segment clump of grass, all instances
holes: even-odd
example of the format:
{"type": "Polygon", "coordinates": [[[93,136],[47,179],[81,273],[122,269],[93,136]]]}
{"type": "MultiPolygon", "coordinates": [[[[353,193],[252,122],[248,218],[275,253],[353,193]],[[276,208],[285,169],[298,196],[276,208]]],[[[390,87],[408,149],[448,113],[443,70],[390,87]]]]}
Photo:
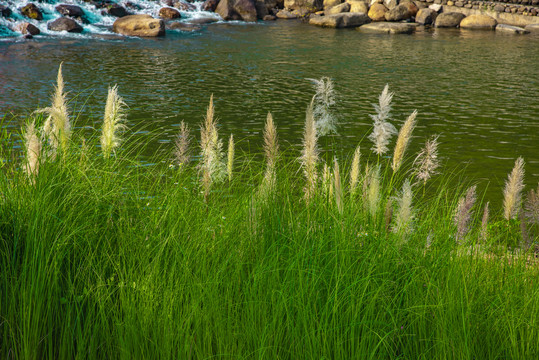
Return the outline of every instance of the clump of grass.
{"type": "Polygon", "coordinates": [[[513,218],[516,218],[519,212],[521,204],[522,191],[524,188],[524,159],[520,157],[515,161],[515,165],[512,171],[508,176],[505,186],[503,194],[504,194],[504,216],[507,221],[513,218]]]}
{"type": "Polygon", "coordinates": [[[118,94],[118,88],[116,84],[113,87],[109,87],[105,108],[102,132],[100,140],[103,155],[105,159],[109,158],[110,156],[120,144],[121,140],[119,133],[125,130],[126,126],[124,123],[126,117],[125,108],[126,105],[124,101],[118,94]]]}

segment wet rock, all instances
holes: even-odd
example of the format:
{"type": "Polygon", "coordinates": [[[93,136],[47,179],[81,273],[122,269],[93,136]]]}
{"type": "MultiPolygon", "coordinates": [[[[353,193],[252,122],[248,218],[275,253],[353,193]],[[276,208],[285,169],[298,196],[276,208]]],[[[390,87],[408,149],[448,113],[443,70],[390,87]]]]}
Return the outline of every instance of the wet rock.
{"type": "Polygon", "coordinates": [[[437,12],[432,9],[426,8],[424,9],[420,9],[416,15],[415,20],[418,23],[424,25],[430,25],[434,24],[435,21],[437,16],[438,16],[437,12]]]}
{"type": "Polygon", "coordinates": [[[173,3],[173,7],[182,11],[191,11],[196,9],[197,8],[193,5],[189,3],[181,1],[176,1],[173,3]]]}
{"type": "Polygon", "coordinates": [[[297,19],[298,17],[298,15],[291,12],[287,10],[281,9],[283,10],[278,11],[276,15],[277,18],[282,19],[297,19]]]}
{"type": "Polygon", "coordinates": [[[460,23],[460,27],[463,29],[490,30],[494,30],[498,22],[493,18],[487,15],[475,14],[476,15],[471,15],[464,18],[460,23]]]}
{"type": "MultiPolygon", "coordinates": [[[[409,6],[405,4],[401,4],[399,5],[398,5],[392,9],[385,13],[385,19],[388,21],[400,21],[410,19],[413,15],[411,10],[410,12],[409,6]]],[[[413,6],[415,7],[417,13],[417,9],[414,4],[413,6]]]]}
{"type": "Polygon", "coordinates": [[[175,22],[170,22],[166,24],[166,28],[172,30],[178,30],[188,32],[192,32],[199,31],[203,28],[199,25],[189,23],[185,23],[174,21],[175,22]]]}
{"type": "Polygon", "coordinates": [[[272,21],[276,20],[276,16],[272,15],[268,15],[264,16],[263,20],[266,21],[272,21]]]}
{"type": "Polygon", "coordinates": [[[445,28],[458,27],[461,21],[466,17],[464,14],[460,13],[452,12],[448,12],[450,13],[442,13],[437,16],[435,23],[435,27],[438,28],[445,28]]]}
{"type": "Polygon", "coordinates": [[[27,22],[25,22],[18,24],[15,28],[15,30],[20,32],[22,34],[27,35],[25,34],[35,35],[39,35],[40,31],[37,27],[32,24],[27,22]]]}
{"type": "Polygon", "coordinates": [[[284,7],[289,10],[296,10],[301,16],[301,14],[305,15],[319,11],[323,9],[323,0],[284,0],[284,7]]]}
{"type": "Polygon", "coordinates": [[[336,28],[357,27],[370,22],[369,18],[366,14],[362,13],[341,13],[337,14],[322,16],[314,16],[309,19],[309,24],[319,26],[332,28],[336,28]]]}
{"type": "Polygon", "coordinates": [[[526,26],[525,25],[525,30],[530,32],[533,33],[539,33],[539,24],[530,24],[526,26]]]}
{"type": "Polygon", "coordinates": [[[113,31],[120,34],[129,36],[150,37],[165,36],[165,26],[163,20],[156,19],[149,15],[129,15],[120,18],[115,21],[113,25],[113,31]]]}
{"type": "Polygon", "coordinates": [[[330,15],[349,12],[350,8],[350,4],[346,3],[343,3],[328,9],[324,11],[325,15],[330,15]]]}
{"type": "Polygon", "coordinates": [[[256,1],[255,4],[255,5],[257,16],[258,19],[262,19],[266,16],[269,15],[269,11],[265,4],[264,3],[260,1],[256,1]]]}
{"type": "Polygon", "coordinates": [[[433,10],[439,14],[442,9],[442,5],[438,4],[430,4],[428,8],[433,10]]]}
{"type": "Polygon", "coordinates": [[[350,4],[350,8],[349,12],[359,13],[363,13],[367,14],[369,9],[368,4],[364,1],[351,0],[347,0],[347,4],[348,2],[350,4]]]}
{"type": "Polygon", "coordinates": [[[75,20],[65,17],[61,17],[57,19],[48,23],[47,25],[47,29],[53,31],[65,31],[73,33],[81,33],[83,30],[82,26],[79,25],[75,20]]]}
{"type": "Polygon", "coordinates": [[[495,29],[498,33],[499,32],[511,34],[525,34],[529,33],[529,31],[521,27],[514,26],[503,24],[498,24],[495,29]]]}
{"type": "Polygon", "coordinates": [[[384,0],[383,3],[388,9],[389,10],[390,10],[394,8],[398,5],[399,5],[399,0],[384,0]]]}
{"type": "Polygon", "coordinates": [[[389,10],[382,4],[376,3],[372,5],[371,6],[368,12],[368,14],[369,18],[373,21],[385,21],[385,13],[389,10]]]}
{"type": "Polygon", "coordinates": [[[360,27],[359,30],[369,32],[383,33],[394,34],[410,34],[414,32],[416,28],[416,26],[412,24],[406,23],[381,22],[380,22],[376,22],[367,24],[360,27]]]}
{"type": "Polygon", "coordinates": [[[170,19],[176,19],[181,18],[181,15],[179,11],[175,9],[168,7],[164,7],[159,10],[159,16],[160,18],[169,20],[170,19]]]}
{"type": "Polygon", "coordinates": [[[324,0],[323,2],[323,6],[324,10],[326,10],[338,5],[340,5],[342,2],[342,0],[324,0]]]}
{"type": "Polygon", "coordinates": [[[44,19],[41,11],[35,4],[31,3],[30,3],[20,9],[21,13],[25,16],[31,19],[40,20],[44,19]]]}
{"type": "Polygon", "coordinates": [[[253,22],[257,20],[257,14],[254,0],[220,0],[215,10],[224,20],[242,20],[250,22],[253,22]]]}
{"type": "Polygon", "coordinates": [[[219,0],[207,0],[203,3],[202,8],[202,10],[207,11],[214,12],[219,2],[219,0]]]}
{"type": "Polygon", "coordinates": [[[55,7],[56,12],[57,10],[61,15],[65,16],[74,17],[80,17],[84,16],[84,11],[78,6],[65,4],[61,4],[55,7]]]}
{"type": "Polygon", "coordinates": [[[11,16],[12,12],[10,8],[5,5],[0,5],[0,16],[2,17],[6,17],[6,18],[11,16]]]}
{"type": "Polygon", "coordinates": [[[131,2],[130,2],[123,3],[127,9],[137,10],[142,10],[142,7],[135,3],[131,2]]]}
{"type": "Polygon", "coordinates": [[[112,16],[120,18],[127,16],[128,16],[128,13],[126,9],[120,5],[116,4],[111,4],[113,5],[107,6],[107,13],[112,16]]]}

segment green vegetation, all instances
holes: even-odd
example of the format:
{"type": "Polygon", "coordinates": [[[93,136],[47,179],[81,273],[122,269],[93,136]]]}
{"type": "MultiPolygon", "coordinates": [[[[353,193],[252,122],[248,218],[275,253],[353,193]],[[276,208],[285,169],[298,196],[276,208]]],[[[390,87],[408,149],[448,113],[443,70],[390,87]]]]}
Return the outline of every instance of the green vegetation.
{"type": "MultiPolygon", "coordinates": [[[[126,139],[120,149],[124,103],[113,86],[109,91],[103,131],[84,141],[69,125],[67,106],[61,100],[45,111],[50,117],[30,121],[25,132],[25,154],[16,161],[4,161],[0,178],[0,357],[20,359],[93,358],[207,359],[211,358],[310,359],[533,359],[539,354],[539,264],[533,254],[538,238],[538,195],[534,190],[522,199],[524,162],[519,158],[505,188],[505,209],[489,210],[488,204],[477,204],[475,186],[457,185],[448,175],[430,179],[438,170],[436,137],[431,138],[414,162],[405,152],[417,117],[415,111],[400,130],[395,156],[387,157],[389,138],[398,132],[388,124],[391,95],[386,87],[376,108],[372,138],[377,155],[369,161],[360,159],[360,149],[346,155],[320,151],[313,100],[307,111],[303,150],[278,148],[278,122],[268,115],[264,132],[264,158],[237,150],[231,136],[226,157],[211,102],[201,128],[201,145],[183,122],[174,151],[174,167],[168,159],[153,158],[154,166],[144,166],[138,154],[143,148],[126,139]]],[[[4,159],[17,159],[11,138],[5,132],[2,141],[4,159]]],[[[65,98],[58,85],[54,99],[65,98]]]]}

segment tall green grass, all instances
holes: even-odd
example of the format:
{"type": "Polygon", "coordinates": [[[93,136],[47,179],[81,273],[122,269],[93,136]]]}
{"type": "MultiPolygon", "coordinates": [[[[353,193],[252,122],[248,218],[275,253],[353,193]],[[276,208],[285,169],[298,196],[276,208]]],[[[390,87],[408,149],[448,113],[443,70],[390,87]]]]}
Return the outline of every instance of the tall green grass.
{"type": "MultiPolygon", "coordinates": [[[[481,226],[483,204],[466,202],[467,183],[457,183],[448,175],[440,175],[435,182],[413,175],[413,156],[406,153],[392,169],[392,159],[360,160],[359,150],[349,154],[328,154],[328,191],[323,190],[322,176],[307,177],[322,170],[322,157],[302,173],[299,150],[285,147],[277,155],[278,119],[267,116],[265,146],[267,164],[256,154],[236,151],[233,166],[224,164],[224,156],[212,154],[228,169],[227,181],[215,181],[208,187],[203,172],[213,175],[214,164],[189,160],[187,144],[191,143],[190,153],[202,153],[183,124],[176,151],[182,155],[175,167],[157,157],[148,161],[155,166],[145,166],[139,155],[143,146],[127,138],[123,148],[109,149],[103,157],[99,132],[84,141],[73,131],[61,159],[42,153],[37,173],[26,172],[26,155],[4,163],[0,177],[0,358],[19,359],[95,358],[204,359],[532,359],[539,356],[539,266],[534,256],[537,234],[532,202],[517,210],[523,216],[505,219],[503,209],[491,209],[488,221],[481,226]],[[456,215],[463,196],[467,213],[456,215]],[[465,218],[465,228],[456,220],[465,218]]],[[[316,128],[309,128],[302,160],[318,154],[316,128]]],[[[205,135],[211,151],[222,151],[214,123],[209,122],[205,135]]],[[[16,152],[6,135],[3,152],[16,152]]]]}

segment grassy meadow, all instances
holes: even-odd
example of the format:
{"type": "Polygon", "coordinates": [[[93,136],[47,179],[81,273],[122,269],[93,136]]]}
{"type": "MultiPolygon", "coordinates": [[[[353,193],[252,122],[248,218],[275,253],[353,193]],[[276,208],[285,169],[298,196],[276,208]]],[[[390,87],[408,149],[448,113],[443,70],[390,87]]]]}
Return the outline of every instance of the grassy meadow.
{"type": "Polygon", "coordinates": [[[279,147],[278,121],[269,114],[264,126],[263,147],[251,153],[235,151],[234,138],[221,137],[212,99],[198,129],[190,129],[183,123],[169,158],[140,159],[145,145],[129,139],[125,107],[116,87],[111,87],[105,105],[103,127],[87,138],[73,129],[60,69],[51,107],[39,110],[23,125],[19,149],[14,136],[2,132],[2,167],[0,173],[0,358],[7,359],[140,359],[536,359],[539,355],[539,262],[536,257],[539,229],[539,187],[522,183],[526,164],[520,157],[509,170],[501,207],[488,206],[471,181],[460,180],[439,165],[437,136],[420,140],[426,145],[418,155],[405,151],[421,112],[411,114],[399,131],[389,122],[392,96],[387,86],[374,106],[372,134],[358,134],[358,148],[351,154],[327,148],[323,138],[337,129],[331,80],[314,80],[315,94],[307,108],[301,149],[279,147]]]}

